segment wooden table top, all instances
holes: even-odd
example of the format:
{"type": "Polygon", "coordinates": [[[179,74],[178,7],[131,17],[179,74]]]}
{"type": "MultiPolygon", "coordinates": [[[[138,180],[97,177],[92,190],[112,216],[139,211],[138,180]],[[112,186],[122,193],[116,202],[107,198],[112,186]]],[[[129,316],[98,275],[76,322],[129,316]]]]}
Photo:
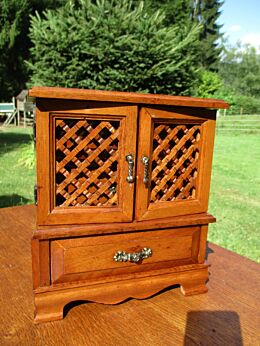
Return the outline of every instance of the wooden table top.
{"type": "Polygon", "coordinates": [[[37,325],[33,325],[33,311],[30,240],[35,222],[35,206],[23,206],[11,208],[0,209],[0,230],[1,234],[0,255],[0,345],[53,345],[57,346],[62,345],[103,345],[116,346],[141,345],[157,346],[178,345],[222,345],[251,345],[255,346],[260,345],[260,311],[259,307],[260,295],[260,267],[257,263],[210,243],[209,248],[208,260],[212,265],[210,269],[209,292],[203,295],[184,297],[178,288],[167,289],[151,298],[144,300],[132,300],[114,306],[91,303],[74,303],[73,308],[66,307],[67,314],[64,320],[37,325]]]}

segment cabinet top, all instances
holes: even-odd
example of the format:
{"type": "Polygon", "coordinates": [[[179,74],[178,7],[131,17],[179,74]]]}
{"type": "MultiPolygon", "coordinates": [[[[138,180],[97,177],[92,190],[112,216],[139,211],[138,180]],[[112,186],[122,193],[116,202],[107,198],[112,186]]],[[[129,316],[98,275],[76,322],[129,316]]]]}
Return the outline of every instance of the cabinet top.
{"type": "Polygon", "coordinates": [[[143,94],[131,92],[106,91],[100,90],[91,90],[71,88],[49,87],[40,87],[36,86],[29,90],[29,97],[43,98],[60,99],[77,100],[100,101],[116,102],[146,104],[153,104],[171,106],[175,106],[196,107],[222,109],[229,108],[229,104],[222,100],[214,99],[209,99],[179,96],[162,95],[156,94],[143,94]]]}

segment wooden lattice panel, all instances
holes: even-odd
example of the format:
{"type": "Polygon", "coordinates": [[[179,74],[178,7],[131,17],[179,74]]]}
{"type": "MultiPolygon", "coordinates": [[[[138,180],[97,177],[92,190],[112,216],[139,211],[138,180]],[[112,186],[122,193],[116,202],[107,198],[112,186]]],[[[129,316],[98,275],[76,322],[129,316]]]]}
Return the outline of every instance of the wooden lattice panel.
{"type": "Polygon", "coordinates": [[[64,118],[55,120],[56,162],[56,206],[68,207],[91,206],[116,206],[118,202],[117,185],[118,187],[118,174],[117,169],[119,157],[119,121],[107,121],[91,119],[74,119],[64,118]]]}
{"type": "Polygon", "coordinates": [[[185,125],[154,123],[153,142],[152,164],[151,181],[151,194],[150,203],[188,199],[194,199],[196,195],[198,168],[198,163],[200,152],[200,125],[185,125]]]}

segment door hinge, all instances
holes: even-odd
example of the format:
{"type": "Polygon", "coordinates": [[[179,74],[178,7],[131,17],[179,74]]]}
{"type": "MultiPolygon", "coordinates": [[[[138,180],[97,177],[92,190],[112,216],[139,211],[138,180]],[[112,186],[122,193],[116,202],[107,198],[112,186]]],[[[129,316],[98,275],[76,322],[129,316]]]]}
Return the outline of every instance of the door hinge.
{"type": "Polygon", "coordinates": [[[36,184],[34,186],[34,203],[37,207],[38,203],[38,188],[36,184]]]}

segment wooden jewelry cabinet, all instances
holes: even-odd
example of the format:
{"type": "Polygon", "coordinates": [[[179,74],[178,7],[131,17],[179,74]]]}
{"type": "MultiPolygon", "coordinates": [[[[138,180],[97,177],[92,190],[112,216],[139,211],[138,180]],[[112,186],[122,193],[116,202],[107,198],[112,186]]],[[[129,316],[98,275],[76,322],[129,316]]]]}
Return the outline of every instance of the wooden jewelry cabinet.
{"type": "Polygon", "coordinates": [[[208,224],[216,220],[207,212],[216,115],[216,109],[229,107],[225,101],[173,96],[58,88],[34,87],[29,92],[29,96],[36,99],[37,211],[37,226],[32,239],[32,258],[35,305],[35,322],[63,319],[63,307],[71,301],[84,300],[114,305],[129,298],[146,298],[169,286],[179,284],[183,294],[190,295],[207,292],[208,266],[205,262],[206,245],[208,224]]]}

